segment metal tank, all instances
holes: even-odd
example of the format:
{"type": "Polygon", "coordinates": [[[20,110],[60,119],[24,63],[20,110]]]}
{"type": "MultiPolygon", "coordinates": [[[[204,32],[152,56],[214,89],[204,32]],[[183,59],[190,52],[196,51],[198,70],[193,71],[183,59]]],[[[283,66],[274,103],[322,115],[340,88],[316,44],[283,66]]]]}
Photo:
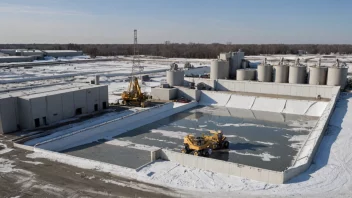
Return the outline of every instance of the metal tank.
{"type": "Polygon", "coordinates": [[[256,78],[256,73],[257,73],[256,69],[239,69],[236,71],[236,75],[237,79],[236,80],[240,81],[251,80],[255,80],[256,78]]]}
{"type": "Polygon", "coordinates": [[[211,64],[210,73],[210,79],[215,79],[213,80],[220,79],[228,79],[229,77],[229,69],[230,69],[229,65],[229,61],[221,60],[212,60],[211,64]]]}
{"type": "Polygon", "coordinates": [[[277,65],[273,67],[273,82],[278,83],[288,83],[289,73],[289,66],[287,65],[277,65]]]}
{"type": "Polygon", "coordinates": [[[183,86],[184,84],[184,71],[182,70],[171,70],[166,72],[167,83],[172,87],[173,86],[183,86]]]}
{"type": "Polygon", "coordinates": [[[260,64],[262,65],[258,65],[257,70],[257,80],[260,82],[272,82],[273,65],[272,67],[272,65],[264,64],[260,64]]]}
{"type": "Polygon", "coordinates": [[[328,67],[327,84],[327,85],[332,86],[341,86],[341,89],[344,89],[346,85],[347,81],[348,67],[330,67],[329,69],[328,67]]]}
{"type": "Polygon", "coordinates": [[[326,67],[313,66],[309,68],[309,84],[314,85],[326,85],[327,79],[327,67],[326,67]]]}
{"type": "Polygon", "coordinates": [[[237,52],[233,52],[231,53],[230,62],[230,66],[229,77],[233,79],[237,78],[236,77],[236,71],[237,69],[241,69],[243,67],[242,62],[242,61],[244,58],[244,52],[239,51],[237,52]]]}
{"type": "Polygon", "coordinates": [[[100,84],[100,77],[101,76],[97,75],[95,77],[95,84],[98,85],[100,84]]]}
{"type": "Polygon", "coordinates": [[[307,68],[306,66],[296,65],[294,66],[290,66],[289,69],[289,83],[292,84],[304,84],[306,83],[307,75],[307,68]]]}

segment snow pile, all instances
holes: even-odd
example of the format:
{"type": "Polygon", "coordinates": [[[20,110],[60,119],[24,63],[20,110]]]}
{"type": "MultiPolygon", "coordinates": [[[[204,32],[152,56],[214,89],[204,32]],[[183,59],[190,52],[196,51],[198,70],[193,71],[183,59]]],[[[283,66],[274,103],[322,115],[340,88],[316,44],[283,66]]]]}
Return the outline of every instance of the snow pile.
{"type": "Polygon", "coordinates": [[[0,143],[0,155],[7,153],[13,150],[13,149],[8,148],[6,144],[0,143]]]}
{"type": "Polygon", "coordinates": [[[14,161],[6,159],[0,158],[0,173],[6,173],[13,172],[14,169],[12,168],[16,166],[15,165],[13,165],[14,161]]]}

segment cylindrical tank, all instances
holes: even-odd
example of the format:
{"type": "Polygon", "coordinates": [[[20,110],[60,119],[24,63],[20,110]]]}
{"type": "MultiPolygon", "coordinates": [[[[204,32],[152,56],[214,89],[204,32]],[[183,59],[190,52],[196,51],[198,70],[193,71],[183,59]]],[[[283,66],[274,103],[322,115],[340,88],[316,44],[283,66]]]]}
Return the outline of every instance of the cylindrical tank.
{"type": "Polygon", "coordinates": [[[95,84],[98,85],[100,84],[100,77],[101,76],[97,75],[95,77],[95,84]]]}
{"type": "Polygon", "coordinates": [[[229,68],[229,63],[228,61],[220,60],[212,60],[211,64],[210,73],[210,79],[215,79],[213,80],[220,79],[228,79],[229,77],[229,72],[230,66],[229,68]]]}
{"type": "Polygon", "coordinates": [[[326,85],[327,79],[327,67],[310,67],[309,70],[309,84],[314,85],[326,85]]]}
{"type": "Polygon", "coordinates": [[[329,69],[328,67],[327,84],[327,85],[332,86],[341,86],[341,89],[344,89],[346,85],[347,80],[348,68],[349,67],[330,67],[329,69]]]}
{"type": "Polygon", "coordinates": [[[272,82],[272,78],[273,66],[271,65],[266,65],[260,64],[262,65],[258,65],[257,70],[257,80],[260,82],[272,82]]]}
{"type": "Polygon", "coordinates": [[[255,80],[256,78],[256,69],[240,69],[236,71],[236,75],[237,79],[235,79],[241,81],[250,80],[255,80]]]}
{"type": "Polygon", "coordinates": [[[289,66],[287,65],[276,65],[275,67],[274,65],[273,72],[273,82],[278,83],[288,83],[289,73],[289,66]]]}
{"type": "Polygon", "coordinates": [[[289,73],[289,83],[292,84],[305,84],[306,82],[307,74],[307,70],[306,66],[290,66],[289,73]]]}
{"type": "Polygon", "coordinates": [[[184,84],[184,71],[182,70],[171,70],[166,72],[167,83],[171,86],[183,86],[184,84]]]}

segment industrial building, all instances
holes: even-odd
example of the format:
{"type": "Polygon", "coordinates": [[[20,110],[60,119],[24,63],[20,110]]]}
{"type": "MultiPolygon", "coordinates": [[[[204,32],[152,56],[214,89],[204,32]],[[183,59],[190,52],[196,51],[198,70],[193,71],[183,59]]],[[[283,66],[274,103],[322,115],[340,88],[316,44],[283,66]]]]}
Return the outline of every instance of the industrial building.
{"type": "Polygon", "coordinates": [[[9,56],[0,57],[0,63],[22,62],[31,62],[34,60],[42,60],[46,56],[57,58],[61,57],[65,57],[82,56],[83,52],[82,51],[68,50],[50,50],[22,49],[0,49],[0,53],[8,55],[9,56]]]}
{"type": "Polygon", "coordinates": [[[32,49],[34,50],[16,50],[16,56],[30,56],[35,58],[36,59],[43,59],[44,57],[44,52],[40,50],[36,50],[32,49]]]}
{"type": "Polygon", "coordinates": [[[5,63],[20,62],[31,62],[36,59],[35,58],[31,56],[3,56],[5,57],[0,57],[0,63],[5,63]]]}
{"type": "Polygon", "coordinates": [[[96,112],[108,108],[108,87],[105,85],[70,85],[64,86],[60,86],[54,86],[46,88],[16,92],[11,92],[0,95],[0,133],[8,133],[20,130],[28,130],[52,124],[62,120],[70,118],[78,115],[96,112]]]}
{"type": "Polygon", "coordinates": [[[56,57],[54,58],[63,57],[80,56],[84,55],[82,51],[68,50],[45,50],[43,51],[45,56],[56,57]]]}

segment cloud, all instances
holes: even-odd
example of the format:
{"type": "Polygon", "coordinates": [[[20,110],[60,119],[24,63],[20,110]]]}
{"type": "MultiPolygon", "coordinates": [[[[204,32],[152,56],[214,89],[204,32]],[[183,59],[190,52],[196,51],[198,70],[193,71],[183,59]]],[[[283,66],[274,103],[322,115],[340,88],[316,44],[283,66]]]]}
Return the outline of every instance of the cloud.
{"type": "Polygon", "coordinates": [[[89,14],[84,12],[80,12],[72,10],[57,10],[49,7],[37,6],[31,6],[14,4],[2,3],[0,3],[0,13],[9,13],[14,14],[25,13],[32,14],[51,15],[65,15],[74,16],[91,15],[89,14]]]}

